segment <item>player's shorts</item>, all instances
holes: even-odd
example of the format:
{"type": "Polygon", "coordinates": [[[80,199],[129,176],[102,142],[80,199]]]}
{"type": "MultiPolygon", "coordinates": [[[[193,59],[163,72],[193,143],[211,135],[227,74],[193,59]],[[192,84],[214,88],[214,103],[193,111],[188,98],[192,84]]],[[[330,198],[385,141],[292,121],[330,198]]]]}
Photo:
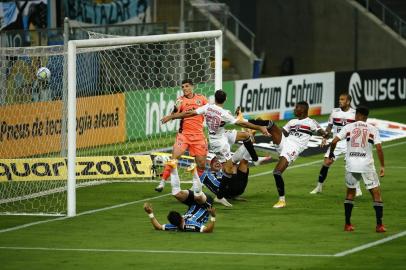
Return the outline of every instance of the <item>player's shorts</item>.
{"type": "Polygon", "coordinates": [[[276,148],[277,152],[278,152],[280,157],[285,157],[290,165],[292,163],[298,158],[299,154],[304,150],[298,144],[290,140],[284,136],[283,135],[280,143],[276,148]]]}
{"type": "Polygon", "coordinates": [[[176,140],[174,146],[173,145],[174,150],[185,152],[188,148],[190,156],[206,156],[208,151],[207,142],[205,136],[202,134],[186,134],[178,133],[176,137],[176,140]]]}
{"type": "Polygon", "coordinates": [[[247,186],[248,182],[249,168],[246,173],[239,170],[237,170],[237,174],[234,174],[230,182],[230,186],[227,193],[226,193],[225,197],[234,197],[243,194],[247,186]]]}
{"type": "MultiPolygon", "coordinates": [[[[188,196],[186,200],[182,202],[184,204],[190,207],[190,206],[195,205],[200,205],[195,201],[194,196],[194,192],[192,190],[188,190],[188,196]]],[[[209,195],[207,193],[203,193],[205,194],[207,199],[206,202],[211,205],[213,204],[213,198],[209,195]]]]}
{"type": "Polygon", "coordinates": [[[345,176],[346,186],[349,188],[356,188],[356,183],[362,179],[363,179],[366,189],[371,189],[380,186],[380,184],[378,176],[376,172],[375,171],[363,173],[358,173],[350,172],[346,171],[346,178],[345,176]]]}
{"type": "MultiPolygon", "coordinates": [[[[347,147],[346,142],[347,141],[342,141],[338,142],[334,151],[335,159],[336,160],[342,155],[344,155],[344,159],[345,157],[347,147]]],[[[325,158],[329,157],[330,151],[330,146],[324,156],[325,158]]]]}
{"type": "Polygon", "coordinates": [[[236,130],[227,130],[222,137],[218,138],[215,138],[209,137],[210,140],[209,145],[209,150],[210,152],[215,154],[220,163],[223,163],[231,159],[232,155],[231,150],[231,145],[235,143],[237,132],[236,130]]]}

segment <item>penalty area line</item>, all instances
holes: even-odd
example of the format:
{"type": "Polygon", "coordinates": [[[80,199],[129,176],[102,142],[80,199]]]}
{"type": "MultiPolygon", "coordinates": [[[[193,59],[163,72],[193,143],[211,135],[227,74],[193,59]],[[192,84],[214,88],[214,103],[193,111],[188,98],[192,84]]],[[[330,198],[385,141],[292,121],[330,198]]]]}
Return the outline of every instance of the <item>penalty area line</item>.
{"type": "Polygon", "coordinates": [[[395,239],[400,238],[406,235],[406,231],[405,231],[398,233],[382,239],[369,243],[350,249],[339,253],[334,254],[334,257],[341,257],[358,252],[375,246],[391,241],[395,239]]]}
{"type": "Polygon", "coordinates": [[[218,255],[241,256],[274,256],[297,257],[334,257],[334,255],[328,254],[299,254],[291,253],[293,254],[285,253],[271,253],[249,252],[235,252],[213,251],[196,251],[174,250],[153,250],[131,249],[107,249],[85,248],[58,248],[36,247],[18,247],[0,246],[0,249],[5,250],[25,250],[48,251],[63,251],[86,252],[93,252],[116,253],[141,253],[164,254],[188,254],[211,255],[218,255]]]}

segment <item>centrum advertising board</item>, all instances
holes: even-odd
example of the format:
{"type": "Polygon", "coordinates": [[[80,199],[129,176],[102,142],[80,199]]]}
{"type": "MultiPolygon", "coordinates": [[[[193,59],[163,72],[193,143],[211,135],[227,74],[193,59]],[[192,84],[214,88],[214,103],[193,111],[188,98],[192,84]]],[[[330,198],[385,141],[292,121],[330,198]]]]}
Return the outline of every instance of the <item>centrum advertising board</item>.
{"type": "Polygon", "coordinates": [[[330,112],[334,105],[334,72],[322,73],[303,75],[256,79],[235,81],[235,107],[239,106],[243,111],[245,116],[249,118],[259,118],[273,120],[289,119],[293,117],[293,110],[297,102],[306,101],[310,104],[309,115],[315,115],[326,114],[330,112]]]}

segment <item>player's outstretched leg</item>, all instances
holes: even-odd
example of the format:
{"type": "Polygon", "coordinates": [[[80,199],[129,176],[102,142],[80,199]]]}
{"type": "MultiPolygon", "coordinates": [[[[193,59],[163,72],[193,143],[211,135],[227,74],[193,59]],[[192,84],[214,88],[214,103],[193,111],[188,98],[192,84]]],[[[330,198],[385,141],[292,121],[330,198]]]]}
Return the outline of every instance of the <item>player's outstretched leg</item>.
{"type": "Polygon", "coordinates": [[[281,142],[283,134],[282,135],[282,130],[271,120],[266,120],[256,119],[254,120],[248,120],[248,122],[258,125],[263,126],[267,126],[267,129],[270,134],[271,134],[271,138],[274,144],[275,144],[279,145],[281,142]]]}
{"type": "Polygon", "coordinates": [[[362,190],[361,192],[360,182],[358,181],[356,185],[356,197],[362,196],[362,190]]]}
{"type": "Polygon", "coordinates": [[[311,191],[310,194],[314,194],[321,193],[322,191],[323,184],[325,180],[327,177],[328,171],[330,167],[333,162],[331,159],[327,158],[325,158],[319,174],[318,181],[316,188],[311,191]]]}
{"type": "Polygon", "coordinates": [[[157,186],[155,187],[155,191],[160,192],[162,192],[165,186],[165,184],[169,177],[170,177],[171,171],[172,168],[168,165],[165,165],[162,175],[161,180],[157,186]]]}

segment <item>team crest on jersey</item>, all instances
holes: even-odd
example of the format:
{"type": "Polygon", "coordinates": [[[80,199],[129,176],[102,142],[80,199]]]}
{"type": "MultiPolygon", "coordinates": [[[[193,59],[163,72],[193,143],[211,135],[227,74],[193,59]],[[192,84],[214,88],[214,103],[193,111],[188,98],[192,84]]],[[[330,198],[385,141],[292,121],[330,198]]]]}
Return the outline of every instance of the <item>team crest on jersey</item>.
{"type": "Polygon", "coordinates": [[[201,106],[202,102],[201,104],[201,100],[196,100],[196,104],[200,106],[201,106]]]}
{"type": "Polygon", "coordinates": [[[298,124],[294,126],[294,130],[297,131],[300,129],[301,125],[299,124],[298,124]]]}

